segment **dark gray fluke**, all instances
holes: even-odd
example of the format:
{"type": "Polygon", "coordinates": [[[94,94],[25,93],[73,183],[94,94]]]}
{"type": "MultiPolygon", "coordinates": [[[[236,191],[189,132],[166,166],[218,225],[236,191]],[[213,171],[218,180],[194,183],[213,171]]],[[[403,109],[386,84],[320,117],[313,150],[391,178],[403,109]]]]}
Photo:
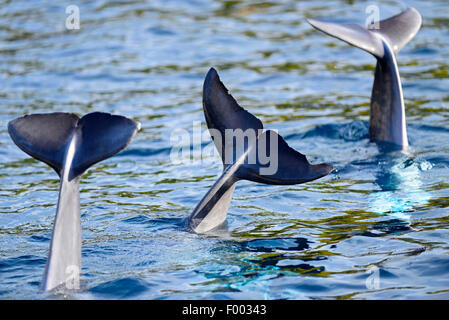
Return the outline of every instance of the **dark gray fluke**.
{"type": "Polygon", "coordinates": [[[421,26],[422,20],[420,13],[414,8],[409,8],[403,12],[386,20],[379,21],[379,29],[366,29],[360,26],[351,24],[343,25],[311,19],[306,20],[315,28],[331,36],[335,37],[372,54],[377,60],[374,83],[372,91],[370,113],[370,140],[376,142],[385,142],[405,148],[409,145],[406,130],[405,109],[401,83],[396,58],[398,53],[417,33],[421,26]]]}
{"type": "Polygon", "coordinates": [[[75,283],[79,283],[81,263],[81,229],[80,222],[79,183],[80,177],[84,171],[94,164],[109,157],[125,148],[132,140],[140,127],[139,123],[122,116],[112,115],[105,113],[95,112],[86,115],[80,119],[75,114],[67,113],[31,114],[9,121],[8,130],[12,139],[18,147],[31,156],[46,163],[54,169],[60,177],[60,186],[58,202],[48,258],[44,274],[42,285],[43,290],[51,290],[64,284],[68,287],[74,288],[75,283]]]}
{"type": "Polygon", "coordinates": [[[211,68],[206,77],[203,88],[203,107],[207,124],[224,164],[224,172],[192,212],[188,221],[190,229],[197,233],[204,233],[218,226],[225,220],[236,182],[243,179],[267,184],[280,185],[289,185],[302,183],[320,178],[332,172],[333,166],[326,164],[311,165],[304,155],[289,147],[283,138],[273,131],[263,131],[263,124],[259,119],[241,107],[231,95],[221,81],[215,69],[211,68]],[[275,160],[276,166],[273,171],[271,160],[275,160]],[[238,139],[244,143],[239,146],[238,139]]]}

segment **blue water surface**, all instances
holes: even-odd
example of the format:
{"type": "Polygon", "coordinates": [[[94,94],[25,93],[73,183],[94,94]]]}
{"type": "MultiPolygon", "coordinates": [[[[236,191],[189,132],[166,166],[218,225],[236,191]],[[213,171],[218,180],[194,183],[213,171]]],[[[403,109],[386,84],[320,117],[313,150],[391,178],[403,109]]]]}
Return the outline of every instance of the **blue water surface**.
{"type": "Polygon", "coordinates": [[[7,132],[7,122],[27,113],[63,111],[82,115],[95,110],[125,115],[142,123],[142,128],[127,150],[90,168],[81,179],[82,265],[82,289],[69,298],[88,299],[449,299],[449,64],[449,6],[447,1],[378,1],[381,19],[387,18],[413,5],[424,15],[422,28],[414,39],[402,49],[397,58],[405,97],[410,154],[381,150],[368,139],[369,104],[375,61],[371,55],[317,31],[304,20],[308,17],[322,17],[336,22],[364,24],[369,1],[242,1],[238,0],[142,1],[76,1],[80,11],[80,30],[66,30],[66,8],[71,1],[0,1],[0,299],[38,299],[53,298],[39,290],[48,252],[60,181],[51,168],[29,157],[14,145],[7,132]],[[206,236],[188,233],[183,222],[220,174],[223,166],[217,152],[201,157],[197,150],[213,150],[202,110],[202,84],[207,70],[214,65],[238,102],[264,122],[266,129],[276,129],[292,147],[305,154],[312,163],[328,162],[336,168],[329,176],[305,184],[290,186],[270,186],[246,181],[238,182],[225,225],[206,236]],[[199,124],[204,138],[188,141],[194,151],[179,163],[172,160],[172,134],[178,128],[192,133],[199,124]]]}

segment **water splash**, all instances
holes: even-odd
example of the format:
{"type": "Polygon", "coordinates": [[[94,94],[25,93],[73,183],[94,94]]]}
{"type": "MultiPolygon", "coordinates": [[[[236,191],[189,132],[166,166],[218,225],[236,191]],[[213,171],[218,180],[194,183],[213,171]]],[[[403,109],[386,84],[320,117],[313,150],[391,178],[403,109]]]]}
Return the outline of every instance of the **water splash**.
{"type": "Polygon", "coordinates": [[[395,159],[391,162],[381,162],[379,168],[375,182],[381,189],[374,192],[369,195],[369,206],[371,211],[379,214],[391,216],[398,219],[409,221],[416,207],[425,205],[431,199],[431,195],[424,189],[424,185],[422,181],[422,172],[432,169],[432,164],[426,160],[418,161],[411,159],[398,158],[400,159],[395,159]]]}

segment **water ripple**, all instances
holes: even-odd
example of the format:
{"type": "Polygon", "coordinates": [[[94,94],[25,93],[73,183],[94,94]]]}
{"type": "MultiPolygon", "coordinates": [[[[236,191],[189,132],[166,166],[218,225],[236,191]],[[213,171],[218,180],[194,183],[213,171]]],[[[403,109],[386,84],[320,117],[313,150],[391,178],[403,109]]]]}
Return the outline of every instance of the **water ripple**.
{"type": "MultiPolygon", "coordinates": [[[[447,17],[449,13],[446,1],[409,1],[406,5],[418,8],[423,16],[423,26],[415,38],[401,50],[398,59],[405,100],[410,148],[408,155],[374,145],[368,138],[369,105],[375,64],[374,57],[320,33],[305,22],[305,17],[326,17],[339,22],[365,24],[365,2],[332,1],[309,2],[277,1],[96,1],[80,2],[81,30],[65,30],[65,5],[46,1],[3,1],[0,7],[0,103],[0,299],[47,299],[39,290],[56,209],[58,181],[54,172],[44,164],[31,159],[13,144],[7,132],[7,122],[26,113],[65,111],[81,115],[95,110],[122,114],[141,122],[142,128],[130,146],[118,155],[93,166],[81,179],[83,289],[72,298],[108,299],[447,299],[449,295],[448,271],[449,143],[449,86],[447,17]],[[214,150],[204,122],[201,94],[204,76],[211,66],[218,68],[223,81],[240,104],[263,120],[266,128],[279,130],[289,144],[314,163],[329,162],[336,168],[328,177],[297,186],[271,186],[242,181],[237,185],[225,225],[207,236],[188,233],[184,221],[221,173],[221,161],[215,151],[202,160],[197,150],[214,150]],[[171,134],[178,128],[193,133],[195,123],[202,123],[203,140],[186,142],[190,153],[181,164],[171,162],[171,134]],[[372,274],[379,275],[379,287],[369,287],[372,274]]],[[[395,2],[381,3],[381,19],[398,13],[404,6],[395,2]]]]}

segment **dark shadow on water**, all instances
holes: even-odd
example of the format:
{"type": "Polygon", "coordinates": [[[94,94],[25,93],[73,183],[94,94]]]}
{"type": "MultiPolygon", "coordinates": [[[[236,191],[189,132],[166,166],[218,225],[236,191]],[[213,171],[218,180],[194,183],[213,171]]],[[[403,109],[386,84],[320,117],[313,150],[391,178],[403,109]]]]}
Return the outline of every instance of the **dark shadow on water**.
{"type": "Polygon", "coordinates": [[[329,124],[325,124],[319,125],[310,130],[303,133],[295,133],[284,136],[286,140],[291,139],[302,139],[316,137],[322,137],[330,139],[340,139],[346,141],[359,141],[364,139],[368,139],[369,135],[369,123],[361,121],[352,121],[348,123],[329,124]]]}
{"type": "Polygon", "coordinates": [[[30,241],[37,242],[49,242],[51,238],[51,233],[44,233],[46,234],[38,235],[33,235],[29,237],[30,241]]]}
{"type": "Polygon", "coordinates": [[[169,155],[171,150],[171,147],[167,147],[163,148],[129,148],[124,150],[115,156],[131,156],[144,157],[156,155],[160,154],[164,154],[169,155]]]}
{"type": "Polygon", "coordinates": [[[332,139],[341,139],[345,141],[359,141],[368,138],[369,130],[369,125],[367,122],[357,121],[352,121],[352,122],[340,124],[326,124],[320,125],[311,130],[307,131],[302,138],[306,138],[320,136],[332,139]]]}
{"type": "Polygon", "coordinates": [[[426,131],[441,132],[449,134],[449,128],[436,126],[424,125],[416,125],[411,127],[424,131],[426,131]]]}
{"type": "MultiPolygon", "coordinates": [[[[315,137],[322,137],[330,139],[337,139],[345,141],[360,141],[365,139],[369,140],[369,121],[363,121],[355,120],[345,123],[334,123],[317,125],[317,126],[303,133],[296,133],[285,135],[285,139],[301,139],[315,137]]],[[[425,125],[407,124],[408,131],[431,132],[445,133],[449,134],[449,129],[445,127],[425,125]]],[[[382,152],[389,152],[398,148],[393,145],[388,145],[388,143],[383,143],[380,147],[382,152]]],[[[409,140],[414,137],[409,134],[409,140]]]]}
{"type": "Polygon", "coordinates": [[[257,284],[263,292],[259,292],[266,299],[270,298],[272,293],[268,286],[264,287],[262,284],[271,279],[285,277],[296,277],[301,275],[310,276],[322,276],[321,273],[325,271],[325,267],[313,265],[314,261],[320,261],[328,258],[323,256],[313,259],[304,259],[300,258],[295,254],[301,252],[310,248],[310,241],[305,238],[298,237],[294,238],[280,237],[282,238],[263,238],[240,241],[226,240],[219,241],[216,247],[211,251],[218,256],[223,256],[223,264],[227,265],[226,268],[220,263],[209,270],[196,271],[208,279],[212,279],[218,287],[217,291],[222,292],[231,292],[246,291],[245,287],[257,284]],[[233,265],[235,268],[230,269],[228,265],[233,265]]]}
{"type": "Polygon", "coordinates": [[[45,266],[46,260],[47,259],[32,255],[26,255],[22,256],[19,256],[11,258],[4,259],[0,259],[0,273],[12,272],[29,267],[37,267],[37,268],[45,266]]]}
{"type": "Polygon", "coordinates": [[[231,252],[235,254],[250,252],[253,253],[282,253],[299,252],[310,248],[310,241],[305,238],[296,237],[296,238],[280,237],[282,238],[263,238],[240,241],[224,239],[220,241],[218,246],[211,251],[218,253],[223,251],[226,252],[231,252]]]}
{"type": "Polygon", "coordinates": [[[385,234],[399,234],[414,231],[411,227],[409,222],[399,219],[389,219],[391,220],[378,222],[374,224],[373,229],[384,233],[385,234]]]}
{"type": "Polygon", "coordinates": [[[301,251],[305,250],[309,248],[309,241],[304,238],[273,238],[271,239],[257,239],[241,242],[239,243],[242,251],[259,252],[265,252],[288,251],[301,251]]]}
{"type": "Polygon", "coordinates": [[[139,214],[130,218],[125,219],[121,221],[127,224],[131,224],[136,225],[143,226],[146,228],[156,228],[157,230],[168,229],[173,229],[177,230],[186,228],[185,218],[151,218],[143,214],[139,214]]]}
{"type": "Polygon", "coordinates": [[[153,220],[148,217],[144,215],[136,215],[136,216],[122,220],[122,222],[128,223],[131,224],[151,224],[154,222],[152,222],[153,220]]]}
{"type": "Polygon", "coordinates": [[[276,270],[281,274],[290,273],[290,272],[303,274],[310,273],[319,273],[324,271],[324,267],[320,266],[315,266],[309,263],[304,263],[307,261],[309,262],[313,260],[317,261],[327,259],[327,257],[320,256],[315,259],[291,259],[290,255],[296,253],[306,250],[310,248],[310,241],[304,238],[286,238],[282,238],[260,239],[256,239],[245,241],[239,243],[241,250],[247,252],[255,252],[263,254],[255,258],[247,258],[245,261],[254,265],[257,265],[257,268],[276,270]],[[265,255],[265,253],[275,253],[272,255],[265,255]]]}
{"type": "Polygon", "coordinates": [[[89,292],[101,298],[110,299],[129,299],[134,297],[148,290],[149,290],[149,284],[142,280],[143,279],[129,277],[131,278],[123,278],[105,282],[90,289],[89,292]]]}

